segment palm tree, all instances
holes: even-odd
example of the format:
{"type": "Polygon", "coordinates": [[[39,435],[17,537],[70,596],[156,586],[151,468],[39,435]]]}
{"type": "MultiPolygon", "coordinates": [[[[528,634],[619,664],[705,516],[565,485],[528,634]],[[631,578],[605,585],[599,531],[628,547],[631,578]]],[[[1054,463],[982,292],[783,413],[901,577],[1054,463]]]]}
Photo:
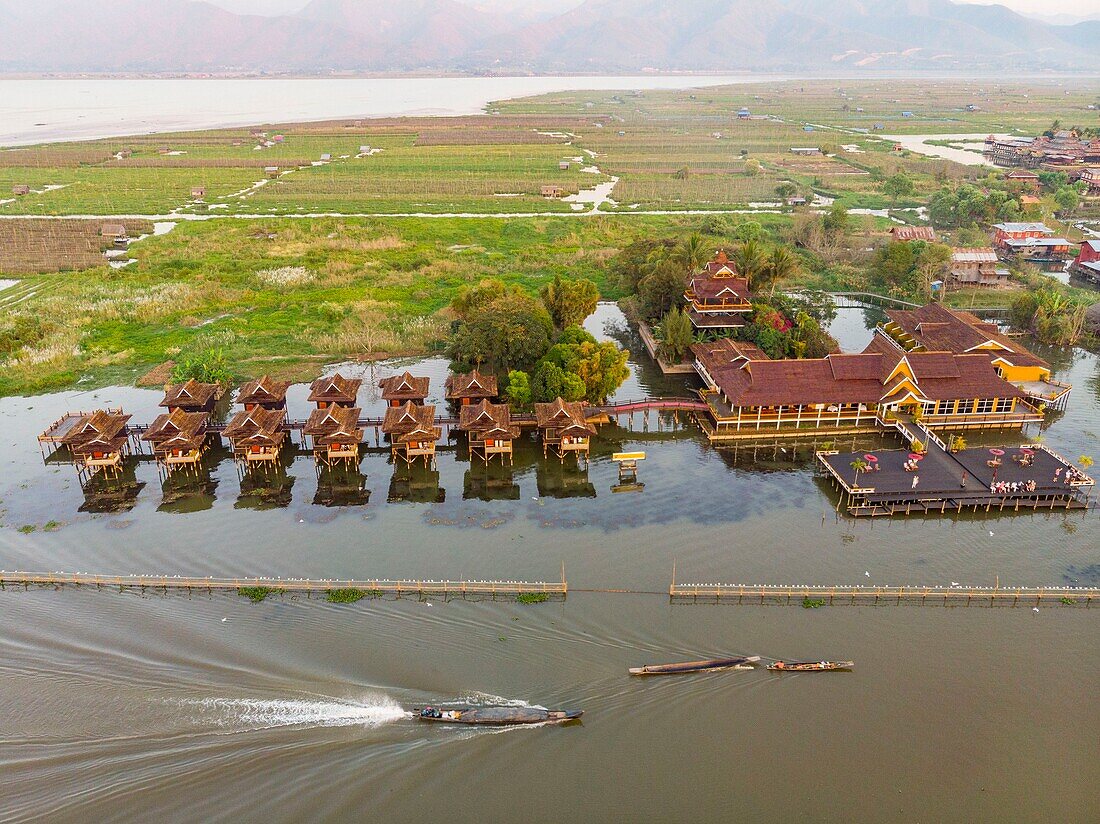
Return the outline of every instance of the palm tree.
{"type": "Polygon", "coordinates": [[[771,253],[768,257],[766,263],[767,278],[770,282],[770,296],[774,296],[776,285],[780,280],[784,280],[798,273],[801,267],[801,261],[787,246],[777,245],[772,248],[771,253]]]}
{"type": "Polygon", "coordinates": [[[1093,465],[1094,461],[1092,457],[1085,455],[1081,455],[1078,460],[1079,465],[1082,469],[1086,470],[1093,465]]]}
{"type": "Polygon", "coordinates": [[[693,233],[676,246],[672,254],[672,258],[686,269],[689,273],[693,274],[701,269],[708,259],[709,255],[703,237],[697,233],[693,233]]]}
{"type": "Polygon", "coordinates": [[[853,482],[854,484],[858,482],[858,477],[860,473],[867,470],[869,466],[867,462],[861,458],[858,458],[850,463],[851,468],[855,471],[855,474],[853,482]]]}
{"type": "Polygon", "coordinates": [[[747,279],[750,289],[755,289],[765,271],[765,256],[760,243],[753,238],[740,244],[733,256],[733,260],[741,276],[747,279]]]}

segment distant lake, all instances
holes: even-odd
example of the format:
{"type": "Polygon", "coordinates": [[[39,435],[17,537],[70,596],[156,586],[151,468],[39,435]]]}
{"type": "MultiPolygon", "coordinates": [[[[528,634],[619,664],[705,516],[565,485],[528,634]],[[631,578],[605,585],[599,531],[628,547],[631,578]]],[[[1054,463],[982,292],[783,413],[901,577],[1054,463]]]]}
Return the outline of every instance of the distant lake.
{"type": "Polygon", "coordinates": [[[786,79],[778,75],[645,75],[641,76],[493,77],[484,78],[168,79],[0,79],[0,146],[92,139],[144,133],[342,118],[467,115],[481,112],[488,102],[568,90],[657,89],[700,87],[786,79]]]}

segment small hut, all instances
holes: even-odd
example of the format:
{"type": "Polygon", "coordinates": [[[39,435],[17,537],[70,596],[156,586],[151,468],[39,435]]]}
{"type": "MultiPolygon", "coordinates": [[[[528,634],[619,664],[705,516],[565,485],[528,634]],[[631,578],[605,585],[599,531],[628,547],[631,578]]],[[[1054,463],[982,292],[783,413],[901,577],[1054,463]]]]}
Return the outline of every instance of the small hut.
{"type": "Polygon", "coordinates": [[[469,373],[452,374],[445,380],[445,395],[447,400],[455,402],[462,407],[483,399],[495,399],[498,394],[498,382],[495,375],[484,375],[475,369],[469,373]]]}
{"type": "Polygon", "coordinates": [[[931,226],[917,226],[908,225],[904,226],[895,226],[890,231],[891,236],[894,241],[904,242],[917,241],[934,242],[937,240],[935,229],[931,226]]]}
{"type": "Polygon", "coordinates": [[[127,159],[132,157],[133,153],[131,149],[121,149],[117,154],[118,159],[127,159]]]}
{"type": "Polygon", "coordinates": [[[563,160],[559,161],[558,168],[562,171],[567,171],[570,167],[569,161],[563,160]]]}
{"type": "Polygon", "coordinates": [[[475,456],[480,457],[487,465],[494,456],[500,455],[502,464],[506,458],[510,465],[513,461],[513,441],[520,436],[520,428],[512,424],[510,410],[508,404],[493,404],[483,398],[478,404],[463,406],[460,410],[458,429],[467,433],[471,458],[475,456]]]}
{"type": "Polygon", "coordinates": [[[17,196],[21,196],[26,195],[30,193],[30,186],[26,184],[17,184],[12,187],[12,193],[17,196]]]}
{"type": "Polygon", "coordinates": [[[260,378],[248,382],[242,386],[235,402],[244,406],[246,412],[258,408],[269,410],[277,410],[285,414],[286,400],[286,394],[291,382],[277,381],[265,375],[260,378]]]}
{"type": "Polygon", "coordinates": [[[416,404],[423,404],[429,392],[430,377],[415,377],[407,371],[401,374],[382,379],[379,383],[382,399],[391,407],[399,407],[408,402],[416,404]]]}
{"type": "Polygon", "coordinates": [[[325,162],[331,161],[332,158],[331,153],[322,153],[320,156],[320,161],[325,162]]]}
{"type": "Polygon", "coordinates": [[[587,422],[583,404],[579,402],[566,402],[559,396],[553,403],[535,403],[536,424],[540,430],[544,449],[544,458],[551,450],[563,461],[567,453],[572,453],[587,460],[590,449],[590,436],[595,433],[594,427],[587,422]]]}
{"type": "Polygon", "coordinates": [[[407,400],[404,405],[388,408],[382,426],[382,432],[391,439],[391,452],[395,462],[400,458],[410,465],[420,458],[424,460],[425,466],[434,465],[435,459],[436,443],[442,436],[442,429],[435,426],[434,405],[419,405],[407,400]]]}
{"type": "Polygon", "coordinates": [[[282,408],[264,408],[257,405],[236,414],[224,431],[224,435],[230,440],[234,455],[234,459],[248,468],[255,466],[278,466],[280,462],[280,452],[288,433],[283,429],[284,419],[284,412],[282,408]]]}
{"type": "Polygon", "coordinates": [[[565,189],[561,185],[551,184],[545,184],[540,187],[540,195],[546,198],[559,198],[565,195],[565,189]]]}
{"type": "Polygon", "coordinates": [[[215,383],[203,383],[194,379],[190,379],[184,383],[170,384],[166,387],[164,399],[158,405],[165,408],[171,413],[178,409],[188,412],[201,412],[208,416],[213,410],[221,389],[220,385],[215,383]]]}
{"type": "Polygon", "coordinates": [[[265,166],[264,169],[265,175],[269,178],[275,178],[279,177],[279,166],[265,166]]]}
{"type": "Polygon", "coordinates": [[[363,379],[348,379],[337,373],[333,376],[319,378],[312,382],[308,402],[315,403],[318,410],[323,410],[331,406],[350,408],[356,405],[358,392],[363,379]]]}
{"type": "Polygon", "coordinates": [[[100,236],[111,240],[115,243],[125,243],[128,238],[128,232],[126,226],[121,223],[110,222],[101,224],[100,236]]]}
{"type": "Polygon", "coordinates": [[[98,410],[81,417],[61,440],[62,444],[68,447],[76,459],[81,472],[93,473],[99,471],[112,476],[121,475],[123,458],[129,451],[129,431],[127,425],[131,416],[123,414],[120,410],[98,410]]]}
{"type": "Polygon", "coordinates": [[[151,445],[158,466],[168,474],[180,468],[193,471],[197,474],[201,459],[207,445],[207,429],[208,413],[204,411],[187,411],[180,407],[173,407],[170,412],[160,414],[141,437],[151,445]]]}
{"type": "Polygon", "coordinates": [[[310,439],[316,464],[332,466],[338,463],[346,463],[350,468],[358,464],[359,446],[363,437],[363,431],[359,424],[361,409],[353,406],[330,405],[326,407],[320,407],[312,412],[303,430],[303,434],[310,439]]]}
{"type": "Polygon", "coordinates": [[[205,197],[206,191],[205,186],[192,186],[191,189],[191,195],[192,199],[201,199],[205,197]]]}

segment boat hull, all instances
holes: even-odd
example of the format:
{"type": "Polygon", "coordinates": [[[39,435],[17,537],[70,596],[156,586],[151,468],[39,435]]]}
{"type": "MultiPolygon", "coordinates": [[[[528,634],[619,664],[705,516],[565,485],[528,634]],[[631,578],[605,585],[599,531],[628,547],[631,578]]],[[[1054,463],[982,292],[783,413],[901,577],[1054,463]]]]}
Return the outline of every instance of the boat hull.
{"type": "Polygon", "coordinates": [[[753,669],[752,664],[760,660],[758,656],[742,656],[733,658],[713,659],[658,665],[648,665],[641,667],[631,668],[627,671],[632,675],[639,676],[670,675],[736,669],[753,669]]]}
{"type": "Polygon", "coordinates": [[[418,711],[416,716],[420,721],[455,724],[495,726],[525,725],[547,723],[562,723],[580,718],[584,712],[580,710],[551,710],[523,707],[468,707],[450,708],[437,715],[426,715],[418,711]]]}
{"type": "Polygon", "coordinates": [[[852,661],[830,662],[788,662],[778,661],[768,666],[767,670],[782,672],[812,672],[846,670],[850,670],[854,665],[852,661]]]}

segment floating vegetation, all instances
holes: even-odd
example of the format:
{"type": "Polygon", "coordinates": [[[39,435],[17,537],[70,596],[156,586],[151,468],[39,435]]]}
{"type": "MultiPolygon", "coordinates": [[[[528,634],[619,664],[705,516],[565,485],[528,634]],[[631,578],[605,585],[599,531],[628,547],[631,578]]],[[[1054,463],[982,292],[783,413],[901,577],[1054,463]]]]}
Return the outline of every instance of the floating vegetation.
{"type": "Polygon", "coordinates": [[[277,591],[275,588],[263,586],[243,586],[238,588],[238,594],[249,599],[253,603],[258,603],[264,601],[268,595],[277,591]]]}
{"type": "Polygon", "coordinates": [[[802,607],[808,609],[815,609],[820,607],[824,607],[826,603],[824,599],[812,599],[808,597],[804,597],[802,603],[802,607]]]}
{"type": "Polygon", "coordinates": [[[338,588],[326,590],[327,596],[326,600],[332,603],[339,603],[343,604],[354,603],[364,598],[379,598],[383,596],[383,591],[375,589],[363,589],[351,587],[349,588],[338,588]]]}
{"type": "Polygon", "coordinates": [[[1063,596],[1059,601],[1064,605],[1073,605],[1076,603],[1075,599],[1067,596],[1063,596]]]}
{"type": "Polygon", "coordinates": [[[547,602],[550,597],[548,593],[520,593],[515,596],[516,602],[522,604],[535,604],[547,602]]]}

